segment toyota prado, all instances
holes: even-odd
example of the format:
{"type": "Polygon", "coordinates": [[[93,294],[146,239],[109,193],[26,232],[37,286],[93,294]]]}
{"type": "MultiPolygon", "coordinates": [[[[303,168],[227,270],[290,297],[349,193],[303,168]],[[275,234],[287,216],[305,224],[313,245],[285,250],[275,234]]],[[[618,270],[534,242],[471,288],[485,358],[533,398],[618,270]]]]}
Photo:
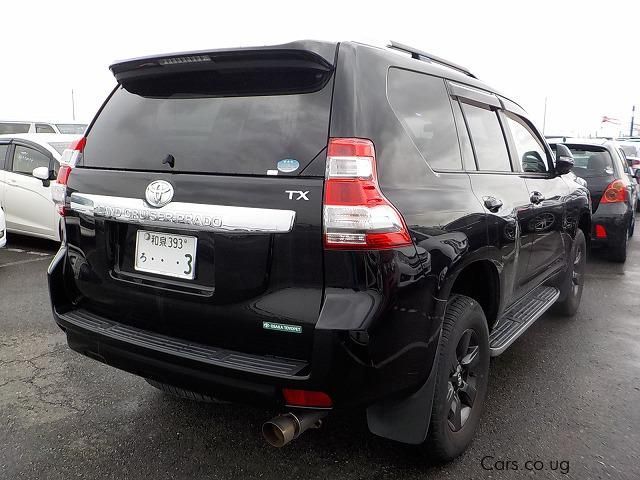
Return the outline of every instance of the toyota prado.
{"type": "Polygon", "coordinates": [[[488,87],[463,67],[395,42],[383,48],[351,42],[333,43],[302,41],[277,46],[179,53],[123,61],[110,66],[117,84],[80,140],[64,153],[56,197],[64,220],[64,240],[48,271],[54,319],[65,332],[70,347],[86,356],[146,378],[151,385],[173,394],[200,400],[219,399],[275,406],[286,413],[264,424],[263,433],[270,443],[281,447],[341,407],[363,407],[373,434],[409,444],[421,444],[435,460],[450,460],[467,448],[477,427],[487,393],[489,358],[500,354],[551,306],[567,316],[575,313],[580,302],[591,213],[588,191],[574,180],[572,153],[560,143],[555,156],[519,105],[488,87]]]}

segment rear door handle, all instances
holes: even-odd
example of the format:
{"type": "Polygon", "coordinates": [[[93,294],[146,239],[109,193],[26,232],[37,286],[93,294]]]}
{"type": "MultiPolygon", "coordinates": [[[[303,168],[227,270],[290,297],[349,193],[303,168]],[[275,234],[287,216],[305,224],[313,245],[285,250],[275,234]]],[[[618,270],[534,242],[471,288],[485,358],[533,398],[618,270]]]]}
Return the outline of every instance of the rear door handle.
{"type": "Polygon", "coordinates": [[[500,209],[503,205],[503,203],[501,200],[491,196],[488,196],[483,198],[485,207],[490,211],[494,213],[500,209]]]}
{"type": "Polygon", "coordinates": [[[538,204],[545,200],[545,198],[543,194],[537,191],[535,191],[531,193],[530,200],[533,204],[538,204]]]}

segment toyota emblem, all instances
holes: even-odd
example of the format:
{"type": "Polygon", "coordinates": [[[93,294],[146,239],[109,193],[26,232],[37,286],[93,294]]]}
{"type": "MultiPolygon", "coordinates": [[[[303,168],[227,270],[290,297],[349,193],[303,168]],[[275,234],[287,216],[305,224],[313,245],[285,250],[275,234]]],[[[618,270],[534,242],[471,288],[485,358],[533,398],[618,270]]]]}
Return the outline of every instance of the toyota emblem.
{"type": "Polygon", "coordinates": [[[145,197],[148,204],[154,207],[160,208],[168,204],[172,199],[174,194],[174,190],[172,186],[169,182],[162,180],[157,180],[150,183],[147,187],[145,193],[145,197]]]}

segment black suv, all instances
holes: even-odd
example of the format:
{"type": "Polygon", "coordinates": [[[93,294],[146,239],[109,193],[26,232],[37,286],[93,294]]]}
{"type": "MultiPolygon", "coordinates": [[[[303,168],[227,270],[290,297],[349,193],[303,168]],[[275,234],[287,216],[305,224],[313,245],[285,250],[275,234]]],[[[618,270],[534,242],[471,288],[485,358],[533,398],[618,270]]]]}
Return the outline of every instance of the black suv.
{"type": "Polygon", "coordinates": [[[589,191],[573,180],[571,152],[560,144],[556,161],[545,141],[517,104],[492,90],[462,67],[395,42],[383,49],[352,42],[333,43],[302,41],[271,47],[181,53],[123,61],[110,66],[118,83],[81,140],[66,152],[59,176],[66,237],[48,272],[54,317],[74,351],[138,375],[166,392],[192,398],[219,399],[277,406],[292,411],[264,424],[263,433],[270,443],[281,446],[316,424],[334,408],[365,407],[371,432],[407,444],[425,444],[435,459],[448,460],[463,452],[477,428],[487,390],[489,357],[500,354],[551,305],[568,315],[575,313],[581,297],[590,211],[589,191]]]}

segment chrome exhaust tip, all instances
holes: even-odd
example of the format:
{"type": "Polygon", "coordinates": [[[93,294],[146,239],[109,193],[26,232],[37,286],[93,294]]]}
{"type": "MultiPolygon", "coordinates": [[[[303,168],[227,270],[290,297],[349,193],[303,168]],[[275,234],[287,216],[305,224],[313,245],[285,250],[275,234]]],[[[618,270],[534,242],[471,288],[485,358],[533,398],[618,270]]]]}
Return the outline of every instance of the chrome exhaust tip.
{"type": "Polygon", "coordinates": [[[263,438],[271,445],[278,448],[283,447],[298,437],[307,430],[311,428],[320,428],[322,420],[329,412],[321,411],[311,411],[307,412],[288,413],[278,416],[264,423],[262,427],[263,438]]]}

